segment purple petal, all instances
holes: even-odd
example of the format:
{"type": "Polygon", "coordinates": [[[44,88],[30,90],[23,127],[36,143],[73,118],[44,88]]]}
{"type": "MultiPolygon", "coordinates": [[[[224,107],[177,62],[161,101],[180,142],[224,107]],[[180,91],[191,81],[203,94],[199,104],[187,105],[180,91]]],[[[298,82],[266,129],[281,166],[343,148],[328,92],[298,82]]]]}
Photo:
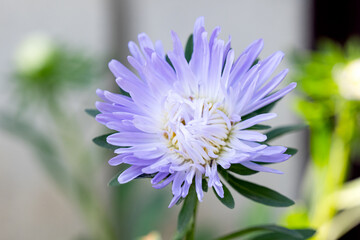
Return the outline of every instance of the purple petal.
{"type": "Polygon", "coordinates": [[[120,175],[118,178],[118,182],[121,184],[123,184],[128,182],[136,178],[137,177],[142,174],[141,168],[142,169],[143,167],[141,166],[131,166],[122,173],[120,175]]]}
{"type": "Polygon", "coordinates": [[[130,146],[140,144],[145,144],[159,141],[159,137],[155,134],[150,134],[139,132],[122,132],[120,133],[116,133],[111,135],[107,137],[107,142],[110,144],[117,146],[130,146]]]}
{"type": "Polygon", "coordinates": [[[283,174],[284,173],[278,170],[267,167],[260,165],[257,164],[249,161],[250,162],[243,162],[239,163],[246,167],[248,168],[256,171],[267,172],[279,174],[283,174]]]}
{"type": "Polygon", "coordinates": [[[241,122],[237,124],[237,127],[240,129],[245,129],[253,126],[261,122],[269,120],[276,117],[277,115],[274,113],[264,113],[266,114],[261,114],[253,117],[244,121],[241,122]]]}
{"type": "Polygon", "coordinates": [[[243,140],[252,141],[256,141],[261,142],[266,140],[267,139],[266,135],[260,133],[255,131],[247,130],[241,130],[236,133],[236,138],[242,139],[243,140]]]}
{"type": "Polygon", "coordinates": [[[270,76],[274,71],[278,65],[279,65],[282,60],[284,56],[284,53],[280,51],[276,52],[263,61],[261,61],[259,62],[260,66],[259,70],[260,76],[258,84],[258,86],[262,86],[262,85],[270,76]]]}
{"type": "Polygon", "coordinates": [[[252,112],[257,110],[277,100],[281,98],[287,94],[291,91],[296,87],[296,83],[294,82],[292,83],[291,83],[286,87],[273,94],[266,98],[253,104],[252,104],[244,110],[243,115],[245,115],[252,112]]]}

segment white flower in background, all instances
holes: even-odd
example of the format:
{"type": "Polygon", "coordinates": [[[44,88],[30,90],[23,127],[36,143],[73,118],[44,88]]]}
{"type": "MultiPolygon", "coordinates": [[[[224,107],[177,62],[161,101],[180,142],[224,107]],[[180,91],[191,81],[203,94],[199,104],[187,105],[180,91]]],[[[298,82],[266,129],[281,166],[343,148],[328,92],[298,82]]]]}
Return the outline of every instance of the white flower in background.
{"type": "Polygon", "coordinates": [[[344,66],[335,66],[333,73],[333,76],[335,81],[338,85],[340,94],[345,98],[351,100],[360,100],[360,59],[356,59],[344,66]]]}
{"type": "Polygon", "coordinates": [[[52,39],[47,35],[43,33],[34,33],[25,38],[16,51],[15,56],[15,63],[17,71],[22,74],[26,75],[30,75],[38,72],[45,68],[50,61],[53,57],[56,50],[56,46],[52,39]]]}

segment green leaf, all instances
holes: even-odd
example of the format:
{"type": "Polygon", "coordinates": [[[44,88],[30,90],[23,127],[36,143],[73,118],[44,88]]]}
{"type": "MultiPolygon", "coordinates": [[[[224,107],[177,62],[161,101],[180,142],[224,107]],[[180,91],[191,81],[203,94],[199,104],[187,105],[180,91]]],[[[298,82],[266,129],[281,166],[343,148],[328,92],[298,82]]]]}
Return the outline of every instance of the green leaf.
{"type": "Polygon", "coordinates": [[[264,134],[267,136],[267,140],[265,141],[270,141],[287,133],[300,130],[306,127],[307,127],[307,125],[301,124],[298,125],[294,125],[279,127],[271,130],[264,134]]]}
{"type": "Polygon", "coordinates": [[[300,238],[287,235],[289,234],[270,232],[272,233],[265,233],[260,235],[254,236],[256,237],[249,238],[246,240],[275,240],[273,239],[280,240],[300,240],[298,239],[304,240],[309,238],[316,233],[314,232],[316,231],[309,229],[303,229],[295,230],[296,229],[292,230],[295,231],[302,235],[302,238],[300,238]]]}
{"type": "Polygon", "coordinates": [[[112,177],[108,183],[108,186],[113,187],[113,186],[117,186],[122,185],[118,182],[117,178],[118,180],[119,175],[123,172],[129,167],[131,166],[127,164],[121,164],[120,166],[120,170],[117,174],[112,177]]]}
{"type": "Polygon", "coordinates": [[[184,199],[184,198],[181,197],[176,203],[176,205],[178,205],[182,203],[184,199]]]}
{"type": "Polygon", "coordinates": [[[298,151],[297,149],[288,147],[286,151],[283,153],[287,154],[292,155],[292,156],[296,154],[298,151]]]}
{"type": "Polygon", "coordinates": [[[115,186],[119,186],[120,184],[117,179],[118,179],[119,176],[124,170],[120,171],[119,173],[112,177],[108,183],[108,186],[112,187],[115,186]]]}
{"type": "Polygon", "coordinates": [[[308,228],[304,228],[306,229],[294,229],[292,230],[296,231],[302,235],[303,239],[307,239],[313,236],[316,232],[316,230],[308,228]]]}
{"type": "Polygon", "coordinates": [[[255,124],[257,125],[255,125],[251,127],[247,128],[247,130],[264,130],[269,129],[272,127],[268,125],[255,124]]]}
{"type": "Polygon", "coordinates": [[[216,197],[226,206],[231,209],[233,209],[235,204],[234,201],[234,200],[231,193],[227,187],[222,182],[224,191],[224,197],[222,198],[218,196],[214,188],[213,189],[214,192],[216,197]]]}
{"type": "Polygon", "coordinates": [[[189,190],[189,192],[186,198],[185,199],[179,214],[178,218],[178,222],[177,226],[178,236],[184,236],[192,218],[196,207],[197,201],[196,193],[195,189],[194,184],[192,184],[189,190]]]}
{"type": "Polygon", "coordinates": [[[85,112],[89,115],[93,117],[97,117],[95,116],[101,112],[96,109],[85,109],[85,112]]]}
{"type": "Polygon", "coordinates": [[[130,94],[121,88],[120,89],[120,94],[131,98],[130,94]]]}
{"type": "Polygon", "coordinates": [[[191,34],[188,39],[186,44],[185,51],[185,57],[188,63],[190,61],[192,56],[193,50],[193,34],[191,34]]]}
{"type": "Polygon", "coordinates": [[[237,174],[242,175],[252,175],[258,173],[258,171],[253,170],[246,167],[240,164],[232,164],[228,170],[237,174]]]}
{"type": "MultiPolygon", "coordinates": [[[[108,183],[108,186],[114,187],[112,186],[117,186],[121,185],[117,180],[120,174],[126,170],[126,169],[131,166],[127,164],[121,164],[121,170],[114,176],[111,179],[108,183]]],[[[154,174],[142,174],[135,178],[136,179],[148,178],[152,178],[156,175],[154,174]]]]}
{"type": "Polygon", "coordinates": [[[166,55],[166,59],[165,57],[167,63],[175,70],[175,69],[171,61],[168,56],[169,55],[166,55]]]}
{"type": "Polygon", "coordinates": [[[251,118],[260,114],[267,113],[271,111],[278,101],[279,101],[283,98],[281,98],[277,100],[257,110],[242,117],[241,121],[251,118]]]}
{"type": "MultiPolygon", "coordinates": [[[[244,229],[219,238],[216,240],[225,240],[237,238],[251,233],[258,232],[267,232],[281,234],[281,236],[287,236],[287,240],[294,240],[292,239],[300,240],[304,239],[304,236],[297,230],[293,230],[283,227],[275,225],[258,225],[260,226],[255,226],[244,229]]],[[[278,238],[274,238],[271,240],[279,240],[278,238]]],[[[261,238],[257,239],[258,240],[261,238]]]]}
{"type": "Polygon", "coordinates": [[[134,179],[148,178],[152,178],[157,174],[142,174],[137,177],[134,179]]]}
{"type": "Polygon", "coordinates": [[[260,59],[258,58],[256,58],[250,68],[250,69],[258,63],[260,59]]]}
{"type": "Polygon", "coordinates": [[[114,149],[121,148],[118,146],[116,146],[109,144],[106,140],[109,135],[113,134],[114,133],[111,133],[103,135],[97,137],[92,140],[95,144],[101,147],[114,150],[114,149]]]}
{"type": "Polygon", "coordinates": [[[205,192],[209,191],[208,190],[208,184],[206,179],[204,177],[202,180],[202,190],[205,192]]]}
{"type": "Polygon", "coordinates": [[[266,205],[276,207],[287,207],[293,205],[295,202],[277,192],[266,187],[249,182],[239,179],[228,173],[226,177],[230,185],[238,192],[242,195],[256,202],[266,205]]]}

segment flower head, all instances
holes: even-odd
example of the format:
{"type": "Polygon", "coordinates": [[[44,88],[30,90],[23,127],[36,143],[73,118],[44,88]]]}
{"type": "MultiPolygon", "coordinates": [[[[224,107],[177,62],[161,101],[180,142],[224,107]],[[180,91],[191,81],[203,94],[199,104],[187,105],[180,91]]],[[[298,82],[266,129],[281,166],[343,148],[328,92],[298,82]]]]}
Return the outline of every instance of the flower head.
{"type": "Polygon", "coordinates": [[[142,33],[138,37],[140,48],[133,42],[128,43],[132,56],[128,56],[128,62],[138,71],[138,77],[116,60],[109,62],[109,68],[113,73],[120,88],[129,93],[130,97],[100,90],[96,92],[104,102],[97,102],[96,106],[101,113],[96,116],[97,121],[118,132],[107,137],[108,143],[121,147],[114,151],[119,155],[109,160],[110,165],[128,164],[132,165],[117,178],[120,183],[126,183],[143,174],[154,174],[151,182],[154,188],[162,188],[172,183],[173,198],[169,207],[173,206],[179,199],[187,196],[190,186],[194,183],[198,199],[202,201],[203,195],[202,185],[205,178],[209,187],[213,187],[219,196],[223,197],[224,193],[217,169],[221,167],[227,169],[233,164],[239,164],[257,171],[281,173],[258,163],[273,163],[287,160],[291,155],[284,154],[287,148],[280,146],[270,146],[260,143],[266,140],[266,135],[247,129],[261,122],[274,118],[276,114],[272,113],[260,114],[244,120],[245,116],[281,98],[293,89],[297,85],[293,83],[274,93],[270,94],[280,83],[289,70],[284,70],[269,81],[270,76],[283,58],[283,52],[278,52],[252,66],[263,46],[262,39],[253,42],[235,61],[235,55],[230,46],[230,39],[227,43],[217,38],[220,28],[216,28],[209,37],[204,28],[204,21],[201,16],[195,23],[193,35],[193,53],[189,62],[185,59],[184,50],[176,33],[171,32],[174,49],[168,53],[171,65],[167,61],[161,42],[153,43],[146,34],[142,33]]]}

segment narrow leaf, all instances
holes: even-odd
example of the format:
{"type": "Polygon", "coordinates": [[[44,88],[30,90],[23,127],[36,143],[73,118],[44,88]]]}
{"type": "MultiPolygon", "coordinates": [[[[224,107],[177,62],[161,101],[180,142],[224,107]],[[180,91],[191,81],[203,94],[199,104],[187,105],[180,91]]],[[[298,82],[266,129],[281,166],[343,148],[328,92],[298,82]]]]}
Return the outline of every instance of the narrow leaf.
{"type": "Polygon", "coordinates": [[[276,104],[277,102],[281,100],[281,98],[277,100],[257,110],[242,117],[242,120],[245,120],[251,118],[260,114],[267,113],[271,111],[276,104]]]}
{"type": "Polygon", "coordinates": [[[250,68],[250,69],[258,63],[260,59],[258,58],[256,58],[250,68]]]}
{"type": "Polygon", "coordinates": [[[110,135],[114,133],[110,133],[108,134],[102,135],[97,137],[92,140],[95,144],[101,147],[114,150],[115,149],[119,148],[120,147],[109,144],[106,140],[106,138],[110,135]]]}
{"type": "MultiPolygon", "coordinates": [[[[289,240],[295,239],[300,240],[304,239],[303,235],[296,230],[292,230],[287,228],[275,225],[260,225],[258,226],[250,227],[230,234],[219,238],[216,240],[225,240],[237,238],[251,233],[258,232],[265,232],[276,233],[287,236],[289,240]]],[[[278,240],[278,238],[273,238],[274,240],[278,240]]]]}
{"type": "Polygon", "coordinates": [[[315,231],[310,229],[301,229],[295,230],[296,229],[292,230],[295,231],[302,235],[302,237],[300,238],[292,236],[287,235],[289,234],[270,232],[272,233],[266,233],[258,235],[254,236],[256,237],[249,238],[246,240],[275,240],[273,239],[280,240],[300,240],[298,239],[304,240],[309,238],[315,234],[315,231]]]}
{"type": "Polygon", "coordinates": [[[214,188],[213,189],[214,192],[216,197],[226,206],[231,209],[233,209],[235,204],[233,197],[231,193],[227,187],[223,184],[224,193],[224,197],[222,198],[218,196],[214,188]]]}
{"type": "Polygon", "coordinates": [[[184,236],[185,233],[194,213],[197,201],[195,189],[194,184],[192,184],[189,190],[189,192],[184,202],[179,214],[177,228],[179,237],[180,236],[184,236]]]}
{"type": "Polygon", "coordinates": [[[288,147],[286,151],[283,153],[287,154],[292,155],[292,156],[296,154],[298,151],[297,149],[288,147]]]}
{"type": "Polygon", "coordinates": [[[292,200],[275,191],[263,186],[253,183],[242,180],[237,178],[230,174],[227,175],[229,184],[238,192],[242,195],[254,201],[265,205],[277,207],[287,207],[293,205],[294,203],[292,200]]]}
{"type": "Polygon", "coordinates": [[[251,127],[247,128],[247,130],[264,130],[269,129],[272,127],[268,125],[255,124],[257,125],[255,125],[251,127]]]}
{"type": "Polygon", "coordinates": [[[176,205],[178,205],[182,203],[184,199],[184,198],[181,197],[176,203],[176,205]]]}
{"type": "Polygon", "coordinates": [[[131,98],[130,94],[121,88],[120,89],[120,94],[131,98]]]}
{"type": "Polygon", "coordinates": [[[101,112],[96,109],[85,109],[85,112],[89,115],[93,117],[97,117],[95,116],[101,112]]]}
{"type": "Polygon", "coordinates": [[[270,141],[287,133],[300,130],[306,127],[307,127],[307,125],[299,124],[300,125],[295,125],[279,127],[269,131],[266,133],[264,134],[267,136],[267,140],[265,141],[270,141]]]}
{"type": "Polygon", "coordinates": [[[166,55],[166,59],[165,57],[167,63],[175,70],[175,69],[171,61],[168,56],[169,55],[166,55]]]}
{"type": "Polygon", "coordinates": [[[193,50],[193,34],[191,34],[188,39],[186,44],[185,51],[185,58],[187,61],[188,62],[190,61],[192,56],[193,50]]]}
{"type": "Polygon", "coordinates": [[[240,164],[232,164],[228,170],[237,174],[242,175],[252,175],[258,173],[258,171],[253,170],[246,167],[240,164]]]}
{"type": "Polygon", "coordinates": [[[208,190],[208,184],[206,179],[204,177],[202,180],[202,190],[205,192],[209,191],[208,190]]]}
{"type": "Polygon", "coordinates": [[[119,175],[123,172],[128,168],[131,166],[128,164],[121,164],[120,167],[120,169],[118,173],[112,177],[108,183],[108,186],[113,187],[113,186],[117,186],[122,185],[118,182],[117,178],[118,180],[119,175]]]}

